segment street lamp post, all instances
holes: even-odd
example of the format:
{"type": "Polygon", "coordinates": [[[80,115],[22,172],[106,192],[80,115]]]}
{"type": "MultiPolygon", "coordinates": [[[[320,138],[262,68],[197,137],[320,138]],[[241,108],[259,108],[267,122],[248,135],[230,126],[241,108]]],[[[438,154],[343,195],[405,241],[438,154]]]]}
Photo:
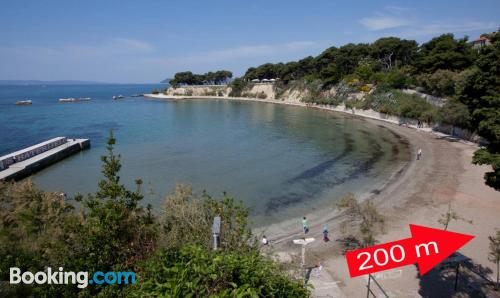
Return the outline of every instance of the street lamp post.
{"type": "Polygon", "coordinates": [[[305,253],[306,245],[315,241],[315,239],[313,238],[304,238],[302,239],[297,239],[293,240],[293,243],[298,245],[302,245],[301,250],[302,251],[301,258],[301,266],[303,270],[305,277],[305,253]]]}

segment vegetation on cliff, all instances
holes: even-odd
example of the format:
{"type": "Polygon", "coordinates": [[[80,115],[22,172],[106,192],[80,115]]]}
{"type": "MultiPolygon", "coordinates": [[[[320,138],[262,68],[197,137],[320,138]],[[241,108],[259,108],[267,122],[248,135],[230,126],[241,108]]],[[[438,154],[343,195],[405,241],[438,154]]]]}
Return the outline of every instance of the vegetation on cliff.
{"type": "Polygon", "coordinates": [[[174,78],[169,80],[170,85],[176,87],[182,85],[216,85],[227,84],[232,77],[233,76],[232,72],[225,70],[219,70],[219,71],[204,73],[206,74],[194,74],[189,71],[183,72],[179,72],[174,75],[174,78]]]}

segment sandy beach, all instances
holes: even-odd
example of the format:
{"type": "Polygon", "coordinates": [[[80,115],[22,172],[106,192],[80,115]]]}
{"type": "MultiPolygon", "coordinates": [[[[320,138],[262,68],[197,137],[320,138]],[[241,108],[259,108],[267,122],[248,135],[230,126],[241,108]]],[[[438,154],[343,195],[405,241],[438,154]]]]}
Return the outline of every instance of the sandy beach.
{"type": "MultiPolygon", "coordinates": [[[[409,223],[438,228],[442,228],[438,221],[441,215],[447,211],[450,203],[453,210],[467,221],[452,221],[448,227],[450,231],[474,235],[474,239],[458,252],[471,260],[467,263],[473,270],[462,268],[457,292],[454,291],[454,275],[434,269],[423,277],[419,277],[416,266],[408,266],[379,273],[374,275],[390,297],[450,297],[500,296],[498,292],[484,291],[481,285],[486,282],[483,276],[492,279],[496,273],[494,264],[488,261],[488,236],[493,235],[496,229],[500,229],[500,193],[484,184],[483,176],[489,167],[472,165],[471,158],[478,145],[435,133],[428,129],[420,129],[396,125],[394,121],[369,119],[365,117],[366,121],[385,126],[407,140],[410,144],[413,158],[418,148],[422,149],[423,155],[421,160],[412,159],[404,170],[396,175],[381,192],[373,196],[374,202],[386,217],[387,225],[385,233],[377,236],[377,240],[382,243],[410,237],[409,223]]],[[[308,247],[307,266],[313,266],[319,262],[325,267],[321,276],[310,279],[316,288],[313,292],[314,296],[330,295],[352,297],[362,297],[366,295],[366,277],[350,278],[345,260],[337,241],[321,242],[323,224],[327,222],[330,230],[330,239],[337,239],[341,236],[338,230],[338,214],[331,203],[331,215],[319,217],[315,214],[307,214],[311,227],[310,237],[316,237],[316,241],[308,247]]],[[[272,252],[285,259],[300,252],[300,248],[293,244],[291,239],[303,237],[300,218],[286,221],[255,232],[266,234],[272,245],[272,252]]],[[[243,98],[226,98],[219,99],[246,100],[307,106],[303,103],[243,98]]],[[[156,98],[166,98],[161,95],[147,95],[156,98]]],[[[352,117],[364,117],[357,114],[352,117]]]]}

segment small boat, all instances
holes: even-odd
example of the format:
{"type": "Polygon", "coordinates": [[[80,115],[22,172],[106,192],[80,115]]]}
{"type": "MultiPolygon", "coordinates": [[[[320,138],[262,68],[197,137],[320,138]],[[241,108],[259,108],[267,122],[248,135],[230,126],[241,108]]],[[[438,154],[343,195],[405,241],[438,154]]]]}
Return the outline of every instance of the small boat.
{"type": "Polygon", "coordinates": [[[18,101],[14,104],[19,105],[32,105],[32,100],[21,100],[19,101],[18,101]]]}
{"type": "Polygon", "coordinates": [[[113,100],[121,99],[125,97],[122,95],[117,95],[119,96],[115,96],[111,97],[113,98],[113,100]]]}
{"type": "Polygon", "coordinates": [[[61,103],[74,102],[89,101],[92,99],[87,97],[88,98],[60,98],[59,101],[61,103]]]}
{"type": "Polygon", "coordinates": [[[79,100],[76,98],[60,98],[59,101],[60,102],[62,103],[67,102],[76,102],[79,100]]]}

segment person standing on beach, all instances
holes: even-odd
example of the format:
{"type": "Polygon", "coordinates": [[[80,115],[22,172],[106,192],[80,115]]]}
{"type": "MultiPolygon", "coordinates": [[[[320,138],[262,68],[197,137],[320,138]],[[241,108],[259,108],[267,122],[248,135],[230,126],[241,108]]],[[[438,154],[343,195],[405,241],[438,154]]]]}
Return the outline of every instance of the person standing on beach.
{"type": "Polygon", "coordinates": [[[420,160],[422,154],[422,150],[420,147],[417,152],[417,160],[420,160]]]}
{"type": "Polygon", "coordinates": [[[324,242],[328,242],[329,240],[328,233],[329,235],[328,228],[328,227],[326,223],[323,226],[323,238],[324,242]]]}
{"type": "Polygon", "coordinates": [[[307,234],[309,230],[309,226],[307,218],[304,216],[302,220],[303,230],[304,230],[304,234],[307,234]]]}
{"type": "Polygon", "coordinates": [[[269,242],[266,237],[267,236],[263,235],[262,242],[263,245],[266,246],[270,243],[269,242]]]}

